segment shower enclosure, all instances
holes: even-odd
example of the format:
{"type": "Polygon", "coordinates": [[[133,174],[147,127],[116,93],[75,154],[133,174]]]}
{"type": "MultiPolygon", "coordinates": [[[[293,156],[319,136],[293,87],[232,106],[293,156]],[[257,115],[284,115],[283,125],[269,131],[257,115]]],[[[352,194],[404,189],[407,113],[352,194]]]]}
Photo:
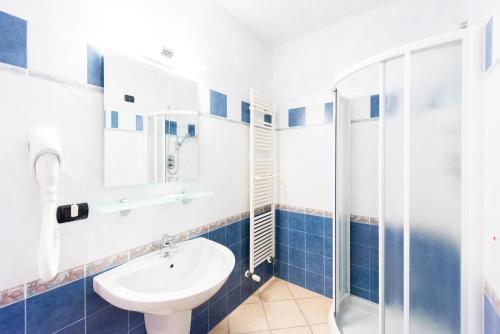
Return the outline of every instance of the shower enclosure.
{"type": "MultiPolygon", "coordinates": [[[[481,265],[478,259],[481,231],[474,227],[474,221],[481,218],[481,111],[480,100],[481,68],[481,32],[479,28],[472,27],[395,49],[369,59],[349,69],[334,82],[336,121],[335,159],[336,163],[335,198],[336,231],[335,240],[335,284],[333,328],[339,333],[436,334],[481,333],[480,309],[481,265]],[[352,273],[350,246],[351,216],[359,214],[360,200],[374,202],[374,217],[370,217],[371,228],[378,233],[378,256],[377,271],[370,270],[365,278],[359,272],[352,273]],[[364,296],[351,282],[368,279],[370,290],[378,284],[378,291],[366,291],[366,301],[351,295],[364,296]],[[358,102],[371,97],[370,117],[364,121],[359,115],[361,109],[369,105],[358,102]],[[375,149],[366,152],[357,152],[361,140],[375,149]],[[375,163],[369,166],[364,159],[368,153],[373,154],[375,163]],[[357,178],[362,168],[366,168],[362,187],[357,178]],[[369,124],[361,132],[356,124],[361,122],[369,124]],[[371,191],[375,193],[371,197],[366,195],[371,191]]],[[[370,212],[370,204],[362,209],[370,212]]]]}

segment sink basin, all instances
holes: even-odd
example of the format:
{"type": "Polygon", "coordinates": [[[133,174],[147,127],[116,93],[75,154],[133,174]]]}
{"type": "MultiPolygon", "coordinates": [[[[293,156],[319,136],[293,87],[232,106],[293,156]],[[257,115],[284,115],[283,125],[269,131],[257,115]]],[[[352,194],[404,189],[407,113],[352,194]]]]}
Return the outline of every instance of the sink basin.
{"type": "Polygon", "coordinates": [[[177,252],[166,257],[162,256],[163,250],[157,251],[141,257],[96,276],[93,281],[94,291],[111,304],[123,309],[145,313],[146,330],[150,334],[176,334],[189,333],[191,310],[200,305],[214,295],[222,286],[229,276],[235,265],[235,258],[233,254],[227,247],[204,238],[198,238],[176,244],[177,252]]]}

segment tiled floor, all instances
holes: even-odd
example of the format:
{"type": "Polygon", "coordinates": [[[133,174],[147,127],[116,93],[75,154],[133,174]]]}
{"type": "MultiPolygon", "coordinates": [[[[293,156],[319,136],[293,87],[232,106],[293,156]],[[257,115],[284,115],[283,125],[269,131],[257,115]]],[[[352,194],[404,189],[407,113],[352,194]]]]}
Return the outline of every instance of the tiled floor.
{"type": "Polygon", "coordinates": [[[331,299],[279,279],[273,277],[209,333],[212,334],[260,333],[265,334],[329,334],[328,315],[331,304],[331,299]]]}

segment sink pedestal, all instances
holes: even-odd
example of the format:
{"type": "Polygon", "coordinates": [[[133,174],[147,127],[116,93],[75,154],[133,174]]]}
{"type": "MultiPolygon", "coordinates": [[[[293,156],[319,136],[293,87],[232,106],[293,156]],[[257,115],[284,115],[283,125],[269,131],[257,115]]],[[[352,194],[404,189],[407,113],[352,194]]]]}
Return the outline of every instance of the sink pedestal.
{"type": "Polygon", "coordinates": [[[165,316],[145,314],[145,323],[146,329],[148,334],[189,334],[190,330],[191,316],[192,311],[190,309],[189,311],[177,312],[165,316]]]}

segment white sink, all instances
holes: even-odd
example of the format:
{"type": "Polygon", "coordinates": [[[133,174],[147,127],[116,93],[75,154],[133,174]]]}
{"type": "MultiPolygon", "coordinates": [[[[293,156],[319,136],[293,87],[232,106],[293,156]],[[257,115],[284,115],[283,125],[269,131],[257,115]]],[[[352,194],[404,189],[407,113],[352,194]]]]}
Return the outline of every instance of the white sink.
{"type": "Polygon", "coordinates": [[[191,314],[191,310],[200,305],[214,295],[224,284],[231,272],[235,264],[235,258],[232,252],[226,247],[217,243],[204,238],[197,238],[177,244],[177,252],[167,257],[161,257],[162,250],[141,257],[94,277],[93,285],[95,292],[110,303],[120,308],[145,313],[146,330],[150,334],[178,334],[189,333],[191,314]]]}

